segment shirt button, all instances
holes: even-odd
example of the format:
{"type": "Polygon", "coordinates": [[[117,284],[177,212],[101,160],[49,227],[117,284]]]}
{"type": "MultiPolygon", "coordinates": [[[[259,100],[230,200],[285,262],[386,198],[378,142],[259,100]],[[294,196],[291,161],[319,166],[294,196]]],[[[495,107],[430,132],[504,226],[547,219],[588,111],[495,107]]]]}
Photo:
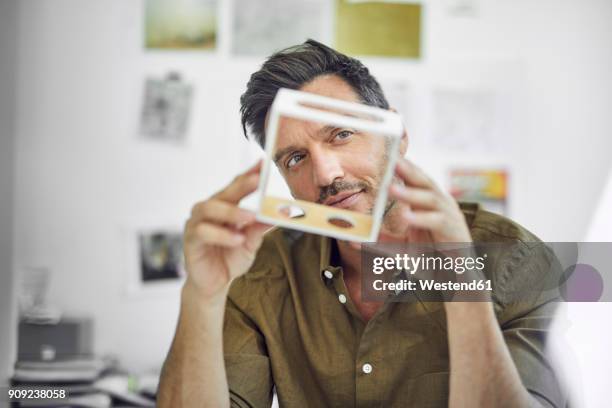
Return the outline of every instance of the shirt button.
{"type": "Polygon", "coordinates": [[[368,363],[364,363],[362,367],[362,371],[366,374],[370,374],[371,373],[373,368],[371,364],[368,363]]]}
{"type": "Polygon", "coordinates": [[[327,270],[324,271],[324,276],[328,279],[332,279],[333,277],[333,275],[331,271],[327,270]]]}
{"type": "Polygon", "coordinates": [[[346,296],[344,294],[340,294],[338,297],[339,301],[343,304],[345,304],[347,300],[346,296]]]}

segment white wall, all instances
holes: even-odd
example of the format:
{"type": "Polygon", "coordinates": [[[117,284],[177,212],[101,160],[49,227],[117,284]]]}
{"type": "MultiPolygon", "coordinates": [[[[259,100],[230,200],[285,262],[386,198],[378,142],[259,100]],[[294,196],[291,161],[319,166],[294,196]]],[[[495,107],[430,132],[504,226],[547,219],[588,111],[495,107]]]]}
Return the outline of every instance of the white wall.
{"type": "MultiPolygon", "coordinates": [[[[263,60],[228,56],[228,32],[221,31],[220,50],[209,54],[142,52],[141,1],[25,0],[19,2],[19,29],[17,103],[15,259],[19,270],[33,266],[48,266],[54,273],[52,301],[68,313],[96,315],[96,351],[118,353],[127,366],[139,369],[158,367],[167,351],[178,313],[178,288],[171,289],[164,296],[125,293],[129,273],[124,232],[139,224],[182,222],[193,203],[217,190],[250,162],[250,154],[241,135],[237,102],[250,74],[263,60]],[[173,68],[181,70],[186,78],[197,86],[189,140],[186,147],[141,142],[136,135],[143,75],[162,74],[173,68]]],[[[379,79],[406,77],[417,85],[468,74],[458,68],[467,61],[491,61],[502,61],[502,67],[488,79],[505,88],[520,87],[520,119],[504,159],[513,161],[513,217],[549,241],[581,240],[609,166],[612,127],[611,36],[612,1],[604,0],[573,1],[565,0],[482,0],[478,19],[447,17],[442,2],[427,2],[424,17],[424,59],[420,62],[365,60],[379,79]]],[[[483,159],[474,156],[458,157],[415,148],[415,159],[440,179],[446,165],[483,159]]],[[[223,1],[222,19],[228,19],[228,1],[223,1]]],[[[418,140],[418,125],[410,133],[418,140]]]]}
{"type": "Polygon", "coordinates": [[[17,26],[16,28],[17,5],[16,1],[0,1],[0,334],[0,368],[0,385],[5,384],[14,359],[16,342],[16,317],[14,289],[13,248],[13,210],[14,188],[14,119],[15,89],[14,82],[16,74],[15,51],[17,26]]]}

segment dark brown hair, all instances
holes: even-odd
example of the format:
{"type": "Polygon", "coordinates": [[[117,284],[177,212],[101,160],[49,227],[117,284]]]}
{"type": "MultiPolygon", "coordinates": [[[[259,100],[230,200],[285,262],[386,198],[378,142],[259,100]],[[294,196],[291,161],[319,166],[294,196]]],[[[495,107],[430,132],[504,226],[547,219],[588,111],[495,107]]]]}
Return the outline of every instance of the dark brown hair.
{"type": "Polygon", "coordinates": [[[252,74],[247,85],[247,89],[240,99],[241,106],[240,111],[243,130],[246,137],[248,137],[248,130],[262,147],[265,143],[265,122],[266,116],[277,92],[281,88],[298,89],[319,76],[326,74],[334,74],[339,76],[347,82],[360,97],[362,103],[386,109],[390,108],[379,84],[369,71],[359,60],[349,57],[330,48],[314,40],[309,39],[304,43],[284,49],[274,54],[267,59],[259,71],[252,74]]]}

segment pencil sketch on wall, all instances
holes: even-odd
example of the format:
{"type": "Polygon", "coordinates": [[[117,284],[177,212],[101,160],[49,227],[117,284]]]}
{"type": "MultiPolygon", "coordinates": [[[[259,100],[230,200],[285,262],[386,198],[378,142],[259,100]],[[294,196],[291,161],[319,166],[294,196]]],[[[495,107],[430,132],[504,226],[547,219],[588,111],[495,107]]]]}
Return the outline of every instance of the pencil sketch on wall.
{"type": "Polygon", "coordinates": [[[193,87],[189,84],[183,82],[179,74],[171,73],[165,78],[147,78],[145,82],[140,128],[140,132],[143,137],[154,140],[177,142],[185,141],[188,126],[193,92],[193,87]]]}
{"type": "Polygon", "coordinates": [[[235,0],[234,5],[232,52],[238,55],[258,55],[265,56],[287,47],[304,42],[308,38],[326,42],[324,27],[331,18],[326,2],[321,0],[235,0]]]}

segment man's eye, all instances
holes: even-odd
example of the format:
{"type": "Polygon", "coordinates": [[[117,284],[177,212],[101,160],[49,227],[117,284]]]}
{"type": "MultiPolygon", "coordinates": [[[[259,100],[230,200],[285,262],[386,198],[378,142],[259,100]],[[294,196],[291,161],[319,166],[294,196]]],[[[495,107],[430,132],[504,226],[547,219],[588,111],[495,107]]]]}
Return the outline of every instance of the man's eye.
{"type": "Polygon", "coordinates": [[[339,132],[335,135],[334,139],[339,140],[345,140],[349,138],[355,133],[349,130],[344,130],[339,132]]]}
{"type": "Polygon", "coordinates": [[[290,168],[294,166],[303,158],[303,154],[293,154],[288,160],[285,167],[290,168]]]}

